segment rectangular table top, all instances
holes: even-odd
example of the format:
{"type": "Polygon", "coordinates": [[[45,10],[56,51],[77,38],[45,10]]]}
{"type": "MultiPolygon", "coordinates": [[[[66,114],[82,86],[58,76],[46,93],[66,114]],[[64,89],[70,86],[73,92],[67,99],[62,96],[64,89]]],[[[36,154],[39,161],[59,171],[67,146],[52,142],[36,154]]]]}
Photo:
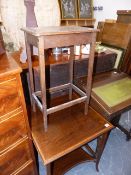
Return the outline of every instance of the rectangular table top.
{"type": "MultiPolygon", "coordinates": [[[[76,105],[58,112],[51,114],[48,119],[49,119],[48,129],[46,133],[44,130],[42,116],[41,112],[39,110],[35,113],[32,114],[32,123],[31,121],[32,129],[32,134],[34,143],[37,149],[43,160],[45,165],[52,162],[57,159],[69,153],[94,139],[102,134],[107,132],[113,128],[113,126],[106,120],[100,115],[91,108],[89,108],[89,111],[87,116],[84,115],[84,104],[80,104],[76,105]]],[[[68,99],[65,95],[64,98],[57,98],[59,103],[68,99]]]]}
{"type": "Polygon", "coordinates": [[[53,35],[69,34],[76,33],[86,33],[97,32],[100,30],[96,29],[84,27],[74,26],[52,26],[50,27],[38,27],[22,28],[23,32],[24,30],[25,32],[35,36],[53,35]]]}

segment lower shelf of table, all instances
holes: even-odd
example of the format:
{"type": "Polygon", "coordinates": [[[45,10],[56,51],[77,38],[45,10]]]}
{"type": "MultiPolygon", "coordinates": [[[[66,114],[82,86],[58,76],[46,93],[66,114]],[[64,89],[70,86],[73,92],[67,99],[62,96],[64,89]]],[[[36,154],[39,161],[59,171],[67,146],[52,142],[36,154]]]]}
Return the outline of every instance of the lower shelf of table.
{"type": "Polygon", "coordinates": [[[62,157],[55,161],[54,162],[52,166],[52,175],[62,175],[77,165],[87,161],[91,162],[89,161],[91,161],[95,162],[95,158],[92,157],[88,154],[81,148],[78,149],[62,157]]]}

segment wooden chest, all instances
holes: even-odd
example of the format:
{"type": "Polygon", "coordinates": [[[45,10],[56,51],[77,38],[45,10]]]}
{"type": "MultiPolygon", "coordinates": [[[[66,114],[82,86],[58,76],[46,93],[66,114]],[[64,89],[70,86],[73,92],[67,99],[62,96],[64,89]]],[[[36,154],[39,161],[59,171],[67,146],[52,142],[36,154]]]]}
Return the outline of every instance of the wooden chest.
{"type": "Polygon", "coordinates": [[[17,174],[20,175],[36,175],[37,173],[35,162],[34,154],[32,144],[30,132],[27,115],[24,98],[23,93],[20,76],[21,69],[18,66],[14,60],[5,54],[4,54],[0,56],[0,174],[3,175],[17,174]]]}
{"type": "MultiPolygon", "coordinates": [[[[62,84],[65,84],[69,82],[69,58],[67,57],[70,57],[65,55],[63,56],[58,56],[56,60],[55,57],[51,56],[46,60],[46,83],[47,89],[50,87],[58,86],[62,84]]],[[[107,71],[113,70],[114,65],[116,60],[116,53],[108,50],[103,53],[95,54],[94,67],[94,73],[99,73],[107,71]]],[[[75,56],[74,65],[74,79],[80,77],[87,75],[88,67],[88,56],[86,55],[82,57],[78,56],[75,56]]],[[[38,91],[40,88],[39,81],[40,83],[39,76],[39,68],[35,66],[34,71],[35,83],[35,87],[38,91]]]]}

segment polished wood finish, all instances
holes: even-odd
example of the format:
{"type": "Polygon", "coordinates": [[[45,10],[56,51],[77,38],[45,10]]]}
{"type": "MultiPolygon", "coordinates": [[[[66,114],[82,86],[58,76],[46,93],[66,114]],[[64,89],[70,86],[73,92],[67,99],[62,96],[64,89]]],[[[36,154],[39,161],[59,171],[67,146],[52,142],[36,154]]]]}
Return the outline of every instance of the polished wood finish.
{"type": "Polygon", "coordinates": [[[1,84],[0,89],[1,93],[0,97],[1,105],[0,110],[0,114],[1,116],[14,110],[17,108],[19,108],[21,106],[20,101],[20,99],[18,95],[19,95],[18,92],[17,88],[16,90],[17,84],[17,79],[12,77],[12,79],[5,81],[1,84]],[[8,109],[7,107],[8,105],[8,109]]]}
{"type": "Polygon", "coordinates": [[[11,174],[13,173],[25,163],[29,161],[31,156],[30,152],[29,145],[28,141],[24,139],[23,142],[19,142],[21,143],[14,145],[16,146],[9,150],[10,152],[10,154],[7,152],[2,155],[0,159],[1,171],[2,174],[4,175],[11,174]]]}
{"type": "Polygon", "coordinates": [[[11,146],[10,145],[14,144],[14,142],[18,141],[27,135],[27,131],[25,125],[25,120],[23,114],[22,109],[20,109],[17,114],[16,110],[12,115],[12,116],[9,121],[8,118],[10,117],[8,114],[7,118],[2,119],[0,120],[1,124],[0,129],[1,136],[0,143],[0,151],[3,152],[3,150],[4,150],[11,146]]]}
{"type": "MultiPolygon", "coordinates": [[[[47,132],[44,131],[42,114],[38,109],[37,112],[32,112],[32,119],[31,124],[33,141],[35,146],[48,170],[53,167],[54,174],[62,174],[63,170],[65,172],[69,167],[69,169],[74,166],[80,162],[87,160],[89,158],[90,161],[97,161],[96,166],[98,166],[99,160],[105,145],[107,137],[106,133],[107,133],[114,127],[110,123],[105,120],[101,115],[96,112],[90,107],[87,117],[83,113],[83,108],[84,108],[83,104],[78,104],[71,107],[49,115],[49,124],[47,132]],[[96,157],[92,156],[92,157],[86,154],[79,148],[97,137],[99,138],[97,150],[96,157]],[[109,124],[107,128],[105,124],[109,124]]],[[[68,95],[62,97],[56,98],[51,101],[51,105],[60,104],[64,101],[69,101],[68,95]]],[[[75,96],[72,97],[75,98],[75,96]]]]}
{"type": "Polygon", "coordinates": [[[16,172],[16,175],[35,175],[33,162],[29,162],[23,166],[20,170],[16,172]]]}
{"type": "Polygon", "coordinates": [[[88,111],[88,107],[91,89],[92,76],[94,59],[95,39],[97,30],[83,27],[77,27],[71,26],[65,27],[62,26],[58,27],[53,27],[31,28],[23,28],[24,33],[25,31],[25,36],[27,52],[29,69],[30,81],[31,92],[32,98],[32,105],[35,112],[35,103],[36,103],[43,113],[44,125],[45,130],[47,130],[47,115],[49,114],[68,107],[80,102],[84,100],[85,102],[86,100],[85,109],[85,113],[89,112],[88,111]],[[72,87],[73,77],[72,72],[73,74],[73,66],[74,50],[72,46],[75,45],[79,45],[86,44],[88,43],[91,45],[89,58],[88,71],[88,79],[87,81],[88,85],[85,96],[87,98],[81,97],[77,100],[66,103],[61,106],[60,105],[55,107],[56,108],[47,109],[46,95],[46,91],[45,62],[46,57],[45,56],[45,49],[53,48],[56,47],[60,47],[71,46],[72,48],[71,50],[69,63],[70,67],[69,72],[70,70],[70,85],[69,90],[70,88],[70,93],[69,97],[71,100],[72,87]],[[37,46],[38,48],[39,62],[39,67],[41,91],[41,103],[39,100],[34,89],[33,74],[32,68],[31,49],[31,45],[37,46]]]}
{"type": "Polygon", "coordinates": [[[29,174],[28,171],[27,165],[32,164],[32,172],[31,174],[37,175],[37,171],[36,168],[34,155],[29,126],[27,115],[24,98],[20,75],[21,69],[13,59],[11,56],[4,54],[0,56],[0,174],[3,175],[14,174],[18,174],[22,173],[22,171],[26,173],[24,174],[29,174]]]}

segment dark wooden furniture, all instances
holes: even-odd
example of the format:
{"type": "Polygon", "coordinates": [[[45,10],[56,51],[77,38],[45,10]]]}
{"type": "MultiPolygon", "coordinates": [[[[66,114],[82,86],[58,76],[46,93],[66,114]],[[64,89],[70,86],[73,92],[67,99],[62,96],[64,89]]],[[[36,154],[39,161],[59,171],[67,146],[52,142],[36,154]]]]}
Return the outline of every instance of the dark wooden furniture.
{"type": "Polygon", "coordinates": [[[47,130],[47,115],[71,106],[84,101],[85,103],[85,114],[87,114],[90,95],[91,89],[92,76],[93,68],[94,56],[95,42],[96,34],[97,30],[83,27],[65,27],[59,26],[61,27],[55,27],[33,28],[26,28],[22,30],[25,32],[25,36],[27,51],[29,70],[30,79],[32,103],[34,111],[35,111],[35,104],[38,104],[37,105],[42,112],[43,113],[44,125],[45,130],[47,130]],[[69,96],[70,102],[65,103],[51,108],[47,108],[46,88],[45,75],[45,60],[46,58],[44,53],[45,49],[47,49],[57,47],[62,47],[69,46],[70,46],[70,57],[69,64],[70,62],[69,69],[70,74],[69,76],[70,78],[68,83],[63,85],[57,86],[49,89],[50,92],[58,91],[64,89],[69,89],[69,96]],[[86,44],[89,43],[91,48],[90,47],[90,52],[88,66],[88,76],[89,74],[87,81],[88,86],[87,87],[86,93],[84,93],[75,86],[73,84],[73,69],[74,49],[73,45],[79,45],[86,44]],[[34,85],[32,68],[31,49],[31,45],[38,47],[39,64],[40,72],[40,79],[41,91],[35,91],[34,89],[34,85]],[[72,100],[72,92],[73,90],[77,92],[80,96],[78,99],[72,100]],[[38,99],[41,98],[41,101],[38,99]]]}
{"type": "MultiPolygon", "coordinates": [[[[91,106],[97,111],[107,118],[110,122],[111,121],[116,117],[116,115],[123,113],[121,112],[123,111],[130,108],[131,104],[131,99],[126,100],[119,104],[112,107],[110,107],[95,94],[96,93],[92,91],[91,98],[91,106]]],[[[128,77],[126,73],[120,72],[119,73],[112,71],[108,72],[105,72],[94,76],[93,79],[93,88],[99,87],[115,81],[120,80],[124,78],[128,77]]],[[[78,85],[85,91],[84,83],[85,85],[86,83],[86,77],[81,77],[80,79],[76,80],[76,84],[78,85]]]]}
{"type": "MultiPolygon", "coordinates": [[[[96,52],[95,54],[94,63],[94,73],[98,73],[108,71],[113,69],[116,59],[116,53],[109,50],[106,50],[106,51],[99,53],[96,52]],[[103,66],[100,65],[102,64],[103,66]]],[[[48,57],[49,58],[45,60],[46,69],[50,69],[50,79],[51,77],[51,72],[56,74],[58,72],[58,75],[60,72],[58,67],[62,67],[62,65],[64,66],[64,70],[69,66],[65,66],[69,63],[70,55],[66,54],[59,54],[57,55],[53,54],[49,54],[48,57]],[[57,72],[54,72],[56,67],[57,71],[56,69],[57,72]]],[[[87,73],[87,68],[88,70],[87,64],[89,56],[88,54],[85,54],[81,55],[74,55],[74,75],[75,77],[78,76],[86,75],[87,73]]],[[[15,60],[22,69],[23,70],[27,70],[28,68],[28,63],[21,63],[19,57],[19,53],[17,52],[15,52],[11,54],[13,56],[15,60]]],[[[37,55],[33,55],[32,58],[32,65],[34,69],[38,67],[39,65],[39,60],[37,55]]],[[[63,76],[67,76],[66,72],[63,76]]],[[[49,82],[49,79],[48,80],[49,82]]],[[[59,82],[59,79],[58,80],[59,82]]]]}
{"type": "MultiPolygon", "coordinates": [[[[91,98],[90,105],[97,111],[112,123],[117,127],[123,132],[126,134],[127,138],[127,140],[131,139],[131,130],[128,130],[119,124],[119,122],[121,115],[123,112],[128,110],[131,109],[131,98],[126,99],[126,100],[121,102],[118,104],[111,107],[100,98],[99,95],[92,91],[91,96],[91,98]]],[[[113,72],[107,72],[99,74],[94,77],[93,88],[102,86],[107,85],[110,83],[117,82],[115,81],[121,80],[128,77],[129,78],[127,74],[123,73],[118,73],[111,71],[113,72]]],[[[80,79],[76,81],[76,84],[84,90],[82,91],[85,91],[85,87],[84,84],[86,84],[86,77],[81,77],[80,79]]],[[[126,93],[123,90],[122,94],[126,93]]]]}
{"type": "MultiPolygon", "coordinates": [[[[99,41],[103,43],[111,46],[112,47],[116,47],[124,49],[124,52],[123,59],[122,63],[120,67],[121,71],[122,71],[129,74],[130,76],[131,72],[131,53],[131,24],[127,23],[128,22],[123,23],[123,19],[122,21],[119,20],[115,22],[117,23],[113,23],[99,22],[98,25],[98,29],[100,29],[100,31],[97,36],[97,41],[99,41]],[[111,28],[110,29],[110,30],[107,29],[111,28]],[[120,36],[122,37],[119,37],[120,36]]],[[[125,16],[126,18],[126,15],[125,16]]]]}
{"type": "MultiPolygon", "coordinates": [[[[70,55],[65,54],[63,55],[50,55],[46,61],[46,86],[48,90],[51,87],[58,86],[69,82],[69,59],[70,55]]],[[[94,64],[94,73],[99,73],[113,70],[115,63],[116,59],[116,55],[114,52],[107,50],[105,52],[101,53],[95,53],[94,64]]],[[[74,63],[74,79],[78,78],[79,77],[86,76],[88,71],[88,66],[87,68],[88,60],[88,55],[83,55],[79,56],[75,56],[74,63]]],[[[39,69],[39,67],[34,67],[33,69],[34,71],[35,90],[40,90],[39,69]]],[[[63,91],[63,90],[58,93],[53,93],[49,96],[64,94],[68,91],[63,91]]],[[[27,65],[23,67],[27,67],[27,65]]]]}
{"type": "MultiPolygon", "coordinates": [[[[130,98],[126,99],[122,102],[121,102],[117,105],[110,107],[109,106],[109,105],[99,98],[98,94],[97,94],[94,92],[92,92],[91,97],[91,106],[98,111],[103,115],[116,126],[120,128],[127,136],[127,140],[131,138],[131,131],[129,131],[124,128],[119,124],[120,116],[121,113],[130,108],[131,104],[131,100],[130,98]]],[[[111,45],[115,47],[119,47],[125,49],[125,53],[129,43],[131,34],[131,27],[130,23],[129,25],[121,23],[105,23],[104,26],[103,31],[102,29],[101,41],[106,44],[111,45]]],[[[114,70],[114,71],[102,73],[98,75],[97,74],[94,78],[93,86],[96,87],[100,87],[100,86],[108,84],[110,82],[116,82],[116,81],[121,79],[121,81],[124,77],[128,77],[128,75],[120,72],[116,70],[114,70]]],[[[85,91],[86,89],[85,85],[83,84],[86,84],[86,77],[81,77],[76,81],[77,83],[76,84],[85,91]]],[[[120,92],[123,94],[126,92],[124,91],[120,92]]]]}
{"type": "MultiPolygon", "coordinates": [[[[101,115],[96,112],[91,108],[89,108],[89,111],[86,117],[83,113],[84,106],[82,104],[78,104],[71,107],[55,113],[49,115],[49,124],[47,132],[44,131],[43,126],[43,120],[42,113],[38,110],[32,113],[32,120],[31,124],[33,141],[37,150],[41,157],[44,163],[46,170],[47,175],[61,175],[72,168],[74,166],[85,161],[92,161],[96,163],[96,167],[98,171],[98,166],[105,144],[107,140],[108,132],[114,127],[110,123],[105,120],[101,115]],[[91,141],[97,137],[97,147],[95,152],[87,143],[91,141]],[[80,147],[84,146],[85,150],[87,150],[91,153],[89,154],[80,147]]],[[[58,98],[54,98],[51,103],[51,105],[58,104],[69,101],[68,96],[63,96],[58,98]]]]}
{"type": "MultiPolygon", "coordinates": [[[[130,35],[130,39],[127,49],[126,54],[124,58],[124,60],[122,66],[122,70],[130,75],[131,75],[131,37],[130,35]]],[[[117,21],[115,22],[120,23],[131,24],[131,10],[118,10],[117,13],[118,17],[117,15],[117,21]]]]}
{"type": "MultiPolygon", "coordinates": [[[[66,54],[61,54],[57,55],[49,54],[49,58],[45,60],[46,70],[46,86],[48,90],[51,86],[52,87],[67,83],[69,82],[69,59],[70,55],[66,54]]],[[[112,70],[114,67],[116,59],[116,55],[113,51],[106,50],[105,52],[101,53],[95,53],[94,64],[94,72],[97,73],[108,71],[112,70]]],[[[29,91],[30,87],[28,76],[28,66],[27,62],[23,64],[22,62],[21,64],[19,57],[19,53],[16,52],[12,54],[14,58],[19,65],[23,70],[21,74],[22,81],[25,98],[27,104],[30,104],[30,95],[29,91]]],[[[87,75],[88,69],[87,65],[88,63],[88,55],[78,55],[80,56],[75,56],[74,63],[74,78],[87,75]]],[[[39,67],[38,69],[39,62],[38,61],[38,56],[34,55],[32,57],[32,63],[34,74],[35,89],[38,91],[40,90],[39,67]]],[[[48,97],[57,96],[61,94],[65,94],[68,92],[62,90],[56,93],[48,94],[48,97]]]]}
{"type": "Polygon", "coordinates": [[[23,92],[20,75],[21,69],[13,59],[12,57],[5,55],[7,54],[4,54],[0,55],[0,174],[3,175],[16,174],[23,175],[21,174],[28,175],[37,175],[37,171],[35,161],[31,137],[27,115],[23,92]]]}

